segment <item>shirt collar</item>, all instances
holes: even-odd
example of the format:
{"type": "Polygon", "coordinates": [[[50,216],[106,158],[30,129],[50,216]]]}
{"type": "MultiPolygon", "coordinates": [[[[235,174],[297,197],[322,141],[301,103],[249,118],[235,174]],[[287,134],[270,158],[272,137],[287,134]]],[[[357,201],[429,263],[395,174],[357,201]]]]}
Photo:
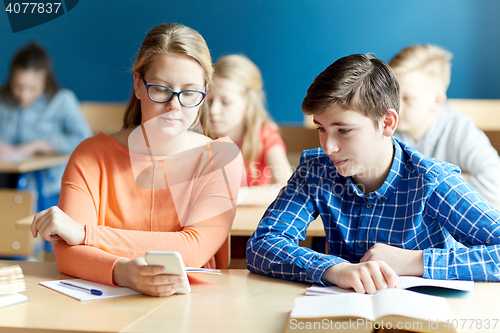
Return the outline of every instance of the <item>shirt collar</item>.
{"type": "Polygon", "coordinates": [[[386,179],[382,185],[377,191],[370,193],[366,195],[358,188],[352,179],[352,177],[347,177],[347,181],[353,192],[359,197],[368,199],[376,196],[379,200],[384,201],[395,191],[402,177],[404,170],[404,164],[403,152],[398,139],[393,137],[393,145],[395,149],[392,163],[390,171],[386,179]]]}

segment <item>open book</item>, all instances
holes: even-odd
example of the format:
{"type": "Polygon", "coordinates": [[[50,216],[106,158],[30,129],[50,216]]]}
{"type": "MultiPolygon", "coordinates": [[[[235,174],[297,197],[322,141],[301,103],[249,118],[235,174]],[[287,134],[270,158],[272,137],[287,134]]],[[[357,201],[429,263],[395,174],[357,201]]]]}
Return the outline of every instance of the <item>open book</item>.
{"type": "MultiPolygon", "coordinates": [[[[448,289],[467,292],[474,290],[474,281],[450,280],[424,279],[426,278],[408,276],[401,276],[397,289],[406,289],[418,287],[431,287],[448,289]]],[[[352,293],[356,292],[352,289],[345,289],[335,286],[329,286],[313,285],[307,288],[305,296],[319,296],[331,294],[352,293]]]]}
{"type": "MultiPolygon", "coordinates": [[[[140,293],[132,289],[124,287],[114,287],[82,279],[69,279],[64,281],[71,283],[75,288],[67,285],[61,284],[62,280],[44,281],[38,283],[43,286],[68,296],[80,301],[99,300],[124,296],[137,295],[140,293]],[[103,293],[100,295],[96,295],[89,291],[93,289],[103,293]]],[[[217,269],[210,269],[186,267],[186,271],[189,273],[201,273],[221,275],[221,271],[217,269]]]]}
{"type": "Polygon", "coordinates": [[[284,332],[322,332],[326,330],[348,332],[374,332],[380,329],[394,328],[417,332],[457,332],[452,326],[454,315],[452,310],[445,298],[417,293],[411,291],[394,289],[384,289],[373,295],[359,294],[355,293],[332,295],[320,297],[297,297],[289,317],[285,325],[284,332]]]}

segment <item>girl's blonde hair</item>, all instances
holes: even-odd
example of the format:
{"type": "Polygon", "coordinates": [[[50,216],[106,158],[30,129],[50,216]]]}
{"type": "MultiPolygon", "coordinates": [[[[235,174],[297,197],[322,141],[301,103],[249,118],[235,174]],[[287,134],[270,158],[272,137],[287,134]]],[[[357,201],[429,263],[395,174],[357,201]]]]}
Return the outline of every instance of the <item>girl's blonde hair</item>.
{"type": "Polygon", "coordinates": [[[438,46],[426,44],[425,45],[416,44],[405,48],[398,53],[389,63],[394,72],[398,74],[404,74],[415,71],[421,71],[437,82],[444,93],[446,92],[450,83],[451,75],[451,60],[453,56],[450,52],[438,46]]]}
{"type": "MultiPolygon", "coordinates": [[[[244,87],[243,97],[245,98],[247,106],[244,117],[243,131],[244,131],[241,149],[243,158],[247,166],[251,166],[253,162],[258,162],[258,158],[262,155],[263,144],[260,139],[260,133],[263,125],[268,125],[278,130],[276,123],[272,120],[265,107],[265,94],[263,90],[263,82],[261,72],[255,63],[243,55],[228,55],[218,59],[214,66],[214,77],[229,80],[237,83],[244,87]]],[[[257,168],[250,168],[252,173],[257,172],[257,168]]]]}
{"type": "MultiPolygon", "coordinates": [[[[212,81],[213,70],[210,53],[207,44],[201,35],[193,29],[183,25],[170,23],[158,25],[149,32],[143,41],[132,70],[143,76],[153,61],[159,56],[170,55],[184,55],[190,57],[199,63],[204,72],[206,88],[212,81]]],[[[123,129],[131,128],[141,123],[142,114],[140,102],[133,91],[132,95],[124,115],[123,129]]],[[[205,135],[211,135],[208,125],[209,111],[207,103],[203,103],[199,110],[199,119],[205,135]]]]}

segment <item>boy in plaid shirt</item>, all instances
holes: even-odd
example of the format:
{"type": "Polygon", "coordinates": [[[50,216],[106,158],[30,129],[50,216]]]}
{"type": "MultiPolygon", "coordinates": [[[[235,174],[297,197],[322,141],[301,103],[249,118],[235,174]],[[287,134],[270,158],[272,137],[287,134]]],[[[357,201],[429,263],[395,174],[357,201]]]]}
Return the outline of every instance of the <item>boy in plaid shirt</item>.
{"type": "Polygon", "coordinates": [[[337,60],[318,76],[310,87],[302,104],[303,113],[312,114],[318,128],[321,148],[303,151],[300,164],[286,186],[267,210],[257,229],[247,244],[247,268],[252,272],[285,279],[320,284],[335,284],[343,288],[352,288],[361,293],[374,293],[378,290],[398,285],[398,275],[408,275],[439,279],[456,279],[482,281],[500,281],[500,212],[494,208],[471,187],[460,174],[460,169],[452,164],[429,158],[392,137],[397,125],[400,100],[398,83],[389,65],[371,55],[354,54],[337,60]],[[330,254],[323,254],[299,246],[298,242],[305,239],[307,226],[319,215],[323,219],[330,254]]]}

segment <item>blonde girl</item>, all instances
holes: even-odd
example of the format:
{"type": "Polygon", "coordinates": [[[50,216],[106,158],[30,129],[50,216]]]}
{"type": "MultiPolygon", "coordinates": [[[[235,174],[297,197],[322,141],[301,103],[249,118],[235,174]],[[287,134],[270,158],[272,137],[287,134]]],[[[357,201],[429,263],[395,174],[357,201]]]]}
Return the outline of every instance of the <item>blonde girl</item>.
{"type": "Polygon", "coordinates": [[[148,251],[176,251],[181,253],[186,266],[223,268],[226,263],[217,262],[215,256],[227,238],[235,212],[233,194],[237,194],[242,172],[242,162],[234,154],[234,150],[224,152],[224,144],[235,146],[226,137],[212,142],[207,136],[192,130],[200,121],[203,130],[208,120],[204,98],[212,77],[212,67],[208,47],[200,34],[191,28],[175,24],[162,24],[151,30],[143,41],[133,68],[134,91],[125,114],[123,130],[110,136],[101,133],[83,142],[72,155],[64,176],[59,208],[53,207],[36,215],[32,225],[33,237],[40,233],[44,239],[54,242],[58,267],[61,272],[81,278],[106,284],[130,287],[145,294],[156,296],[166,296],[176,292],[183,284],[178,276],[164,274],[161,266],[147,266],[143,256],[148,251]],[[232,158],[221,165],[219,157],[232,154],[232,158]]]}
{"type": "Polygon", "coordinates": [[[241,149],[246,169],[248,190],[244,196],[240,196],[238,203],[243,204],[269,204],[276,196],[280,188],[285,185],[292,172],[291,168],[286,155],[286,148],[281,137],[278,132],[278,127],[268,114],[264,106],[265,96],[264,96],[262,75],[258,67],[247,57],[240,55],[229,55],[220,58],[215,64],[214,83],[211,87],[207,98],[209,99],[212,129],[217,137],[229,136],[241,149]]]}

